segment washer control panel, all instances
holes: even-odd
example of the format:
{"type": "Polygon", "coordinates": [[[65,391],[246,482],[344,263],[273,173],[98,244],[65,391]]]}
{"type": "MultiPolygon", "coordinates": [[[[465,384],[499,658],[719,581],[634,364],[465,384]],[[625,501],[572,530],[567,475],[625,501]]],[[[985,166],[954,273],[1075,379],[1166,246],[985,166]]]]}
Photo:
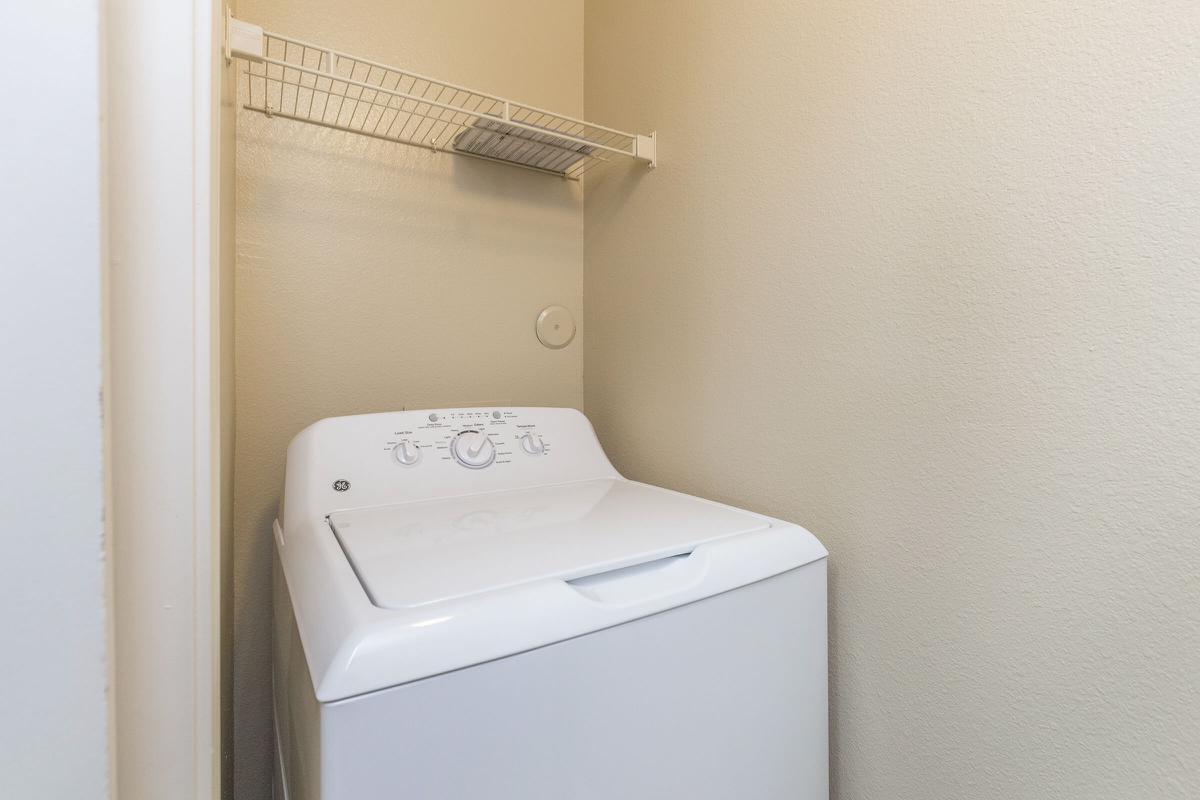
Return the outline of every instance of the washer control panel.
{"type": "Polygon", "coordinates": [[[315,422],[296,435],[288,449],[287,484],[284,488],[284,504],[303,503],[307,513],[318,513],[463,495],[619,476],[605,456],[587,417],[570,408],[458,408],[341,416],[315,422]]]}
{"type": "Polygon", "coordinates": [[[524,413],[517,409],[459,409],[426,412],[414,417],[407,413],[399,417],[414,424],[398,428],[380,445],[389,453],[395,465],[408,468],[417,467],[438,461],[448,462],[466,469],[479,470],[510,465],[523,459],[540,459],[551,455],[553,437],[539,424],[535,414],[524,413]]]}
{"type": "Polygon", "coordinates": [[[391,412],[322,419],[298,434],[289,447],[284,502],[286,515],[300,503],[307,509],[296,513],[327,514],[335,510],[376,506],[619,476],[605,455],[587,418],[576,409],[529,407],[524,408],[465,408],[391,412]]]}

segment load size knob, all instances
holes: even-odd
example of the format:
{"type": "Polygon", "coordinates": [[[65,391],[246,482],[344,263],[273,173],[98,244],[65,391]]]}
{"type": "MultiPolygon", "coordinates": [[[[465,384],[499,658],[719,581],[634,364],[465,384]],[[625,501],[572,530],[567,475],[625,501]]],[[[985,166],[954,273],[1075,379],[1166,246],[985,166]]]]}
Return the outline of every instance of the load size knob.
{"type": "Polygon", "coordinates": [[[404,466],[412,466],[419,462],[421,455],[421,451],[419,446],[409,441],[405,440],[396,445],[392,451],[393,456],[397,463],[404,466]]]}
{"type": "Polygon", "coordinates": [[[479,431],[464,431],[455,436],[450,447],[452,457],[460,464],[468,468],[477,469],[485,468],[494,462],[496,454],[495,446],[486,433],[479,431]]]}

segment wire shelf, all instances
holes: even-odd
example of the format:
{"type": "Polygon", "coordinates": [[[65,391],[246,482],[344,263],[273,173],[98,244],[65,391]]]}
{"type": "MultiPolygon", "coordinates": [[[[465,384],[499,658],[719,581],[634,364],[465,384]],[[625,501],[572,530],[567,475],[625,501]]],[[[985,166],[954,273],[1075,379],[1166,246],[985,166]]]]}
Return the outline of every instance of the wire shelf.
{"type": "Polygon", "coordinates": [[[596,167],[617,159],[634,158],[654,166],[655,137],[628,133],[592,124],[391,66],[384,65],[276,34],[231,18],[227,22],[226,55],[244,64],[239,93],[244,109],[415,146],[514,165],[576,180],[596,167]]]}

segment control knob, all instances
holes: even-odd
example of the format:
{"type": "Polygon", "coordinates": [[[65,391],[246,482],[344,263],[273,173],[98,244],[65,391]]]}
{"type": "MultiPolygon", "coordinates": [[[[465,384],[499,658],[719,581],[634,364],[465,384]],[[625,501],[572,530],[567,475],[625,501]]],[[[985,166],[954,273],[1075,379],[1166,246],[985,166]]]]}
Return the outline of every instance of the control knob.
{"type": "Polygon", "coordinates": [[[417,464],[421,457],[421,450],[419,446],[407,440],[403,440],[392,449],[393,456],[398,464],[405,466],[411,466],[417,464]]]}
{"type": "Polygon", "coordinates": [[[451,443],[450,450],[454,459],[463,466],[474,469],[484,468],[493,463],[496,455],[495,445],[484,431],[464,431],[455,436],[451,443]]]}
{"type": "Polygon", "coordinates": [[[528,431],[520,437],[520,445],[523,451],[528,454],[535,456],[545,454],[545,445],[540,436],[532,431],[528,431]]]}

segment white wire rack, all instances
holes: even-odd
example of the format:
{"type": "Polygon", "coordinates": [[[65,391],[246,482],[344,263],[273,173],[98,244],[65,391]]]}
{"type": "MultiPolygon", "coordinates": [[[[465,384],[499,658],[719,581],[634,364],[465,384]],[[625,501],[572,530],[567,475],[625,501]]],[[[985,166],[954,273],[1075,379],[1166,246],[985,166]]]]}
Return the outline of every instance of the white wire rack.
{"type": "Polygon", "coordinates": [[[576,180],[596,167],[615,159],[634,158],[654,167],[656,136],[621,132],[394,67],[388,66],[273,33],[232,18],[227,18],[226,55],[243,63],[239,96],[244,108],[276,116],[440,151],[505,163],[576,180]]]}

